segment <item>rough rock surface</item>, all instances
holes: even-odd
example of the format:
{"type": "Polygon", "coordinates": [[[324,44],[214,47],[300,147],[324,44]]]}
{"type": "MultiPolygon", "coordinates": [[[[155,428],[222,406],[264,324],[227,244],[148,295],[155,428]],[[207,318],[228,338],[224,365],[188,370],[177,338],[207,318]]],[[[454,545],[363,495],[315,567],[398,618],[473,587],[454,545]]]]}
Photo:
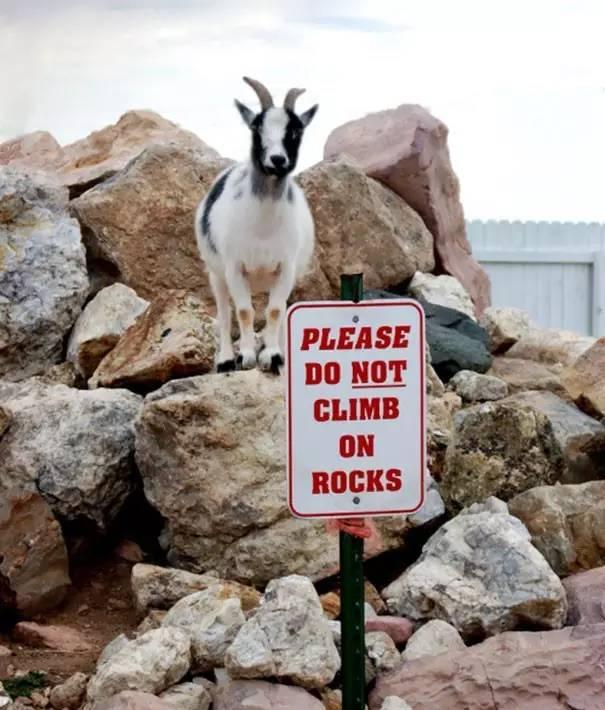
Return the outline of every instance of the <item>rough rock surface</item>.
{"type": "Polygon", "coordinates": [[[85,706],[85,710],[89,707],[93,710],[173,710],[174,706],[166,701],[162,700],[150,693],[135,691],[122,691],[110,698],[96,702],[91,706],[85,706]]]}
{"type": "Polygon", "coordinates": [[[388,696],[384,701],[380,709],[381,710],[413,710],[409,704],[404,700],[395,696],[388,696]]]}
{"type": "Polygon", "coordinates": [[[440,483],[440,489],[447,505],[455,509],[483,500],[491,495],[506,500],[521,492],[540,484],[551,484],[561,479],[564,471],[564,461],[549,419],[534,407],[503,400],[476,405],[459,412],[454,417],[454,431],[446,452],[445,472],[440,483]]]}
{"type": "Polygon", "coordinates": [[[0,167],[0,378],[19,380],[40,373],[60,360],[64,339],[75,321],[87,296],[89,284],[86,267],[86,257],[78,224],[66,214],[67,192],[47,177],[24,173],[9,167],[0,167]]]}
{"type": "Polygon", "coordinates": [[[365,634],[366,672],[366,684],[369,684],[378,674],[390,671],[401,664],[401,656],[393,640],[387,633],[380,631],[374,631],[365,634]]]}
{"type": "Polygon", "coordinates": [[[517,496],[509,502],[509,511],[525,524],[532,537],[532,543],[544,556],[559,576],[565,576],[605,564],[605,481],[595,481],[576,485],[540,486],[517,496]]]}
{"type": "Polygon", "coordinates": [[[409,619],[385,615],[370,618],[365,620],[365,630],[367,634],[369,632],[380,631],[388,634],[396,645],[400,645],[405,644],[412,635],[414,631],[414,625],[409,619]]]}
{"type": "Polygon", "coordinates": [[[126,690],[135,690],[157,694],[178,683],[189,670],[191,661],[190,642],[189,636],[180,629],[172,628],[161,628],[150,632],[122,645],[118,650],[99,660],[96,672],[88,685],[87,698],[90,702],[106,698],[126,690]]]}
{"type": "Polygon", "coordinates": [[[574,404],[563,400],[551,392],[529,391],[511,396],[506,402],[528,405],[545,415],[551,423],[555,437],[564,457],[565,469],[560,482],[567,483],[579,483],[597,479],[605,478],[605,426],[579,410],[574,404]]]}
{"type": "Polygon", "coordinates": [[[467,237],[458,181],[451,164],[447,142],[448,128],[421,106],[405,104],[394,109],[371,114],[336,128],[328,137],[324,151],[325,158],[347,153],[358,161],[368,175],[386,184],[420,214],[435,239],[435,249],[439,270],[455,276],[470,294],[478,316],[490,303],[490,289],[489,280],[484,270],[473,258],[467,237]]]}
{"type": "Polygon", "coordinates": [[[562,383],[572,397],[580,407],[593,416],[601,418],[605,416],[605,337],[602,337],[584,353],[569,367],[562,373],[562,383]]]}
{"type": "Polygon", "coordinates": [[[202,673],[207,672],[216,667],[222,667],[225,653],[245,621],[240,599],[236,596],[230,596],[230,589],[220,584],[215,584],[202,591],[190,595],[182,599],[173,606],[162,621],[162,628],[180,628],[191,637],[193,670],[202,673]]]}
{"type": "Polygon", "coordinates": [[[140,614],[144,614],[153,609],[170,609],[177,602],[189,595],[206,589],[220,582],[225,592],[240,599],[243,612],[249,611],[260,604],[261,594],[256,589],[233,582],[222,581],[212,574],[201,575],[181,570],[139,563],[133,566],[131,576],[131,583],[136,606],[140,614]]]}
{"type": "Polygon", "coordinates": [[[60,145],[48,131],[36,131],[28,134],[21,135],[0,144],[0,165],[17,165],[38,168],[43,168],[54,163],[59,158],[61,151],[60,145]]]}
{"type": "Polygon", "coordinates": [[[601,666],[605,645],[605,626],[600,624],[589,627],[572,627],[557,631],[537,632],[507,632],[470,648],[433,657],[426,657],[404,664],[398,669],[379,678],[369,700],[370,710],[381,710],[385,698],[392,696],[405,698],[414,710],[516,710],[563,710],[567,708],[581,708],[585,710],[600,710],[605,690],[605,678],[601,666]]]}
{"type": "Polygon", "coordinates": [[[184,290],[167,291],[155,298],[144,314],[126,330],[116,345],[101,362],[89,383],[91,387],[125,387],[147,390],[159,387],[170,379],[206,373],[214,368],[215,336],[214,320],[208,314],[199,299],[184,290]]]}
{"type": "Polygon", "coordinates": [[[11,416],[11,426],[0,439],[0,459],[3,463],[0,490],[6,491],[13,486],[38,489],[58,517],[68,521],[88,521],[103,529],[117,514],[133,486],[132,457],[134,446],[134,421],[141,407],[141,397],[123,390],[99,390],[91,392],[74,389],[62,385],[48,386],[33,381],[0,388],[0,405],[11,416]]]}
{"type": "Polygon", "coordinates": [[[50,705],[57,710],[79,710],[85,697],[88,680],[88,676],[79,672],[73,675],[63,683],[54,687],[50,694],[50,705]]]}
{"type": "Polygon", "coordinates": [[[568,614],[566,624],[572,626],[588,625],[605,622],[605,566],[571,575],[563,580],[563,585],[566,591],[568,602],[568,614]]]}
{"type": "Polygon", "coordinates": [[[545,364],[526,359],[497,356],[493,358],[492,365],[486,374],[497,377],[507,383],[511,393],[528,390],[541,390],[550,391],[559,396],[570,399],[560,381],[563,368],[560,364],[545,364]]]}
{"type": "Polygon", "coordinates": [[[240,710],[244,708],[248,710],[324,710],[324,704],[305,690],[297,687],[276,684],[263,681],[232,681],[219,686],[216,693],[213,710],[240,710]]]}
{"type": "Polygon", "coordinates": [[[366,176],[355,163],[345,158],[318,163],[300,174],[299,180],[308,200],[314,218],[316,238],[316,247],[310,271],[294,289],[292,300],[309,300],[334,298],[339,296],[341,273],[359,264],[363,264],[364,284],[367,288],[383,288],[395,285],[409,278],[417,271],[431,271],[434,265],[433,240],[422,220],[399,196],[366,176]]]}
{"type": "MultiPolygon", "coordinates": [[[[316,580],[336,572],[338,568],[338,538],[326,532],[325,524],[293,518],[288,511],[284,486],[285,474],[284,379],[253,370],[226,376],[213,374],[171,382],[148,396],[137,424],[136,460],[143,479],[146,496],[166,520],[165,540],[170,563],[193,571],[215,570],[222,577],[260,586],[277,577],[293,573],[305,574],[316,580]]],[[[403,516],[376,520],[377,536],[366,543],[366,556],[371,557],[400,545],[413,524],[403,516]]]]}
{"type": "Polygon", "coordinates": [[[191,146],[188,142],[149,146],[111,179],[92,188],[70,204],[81,224],[90,259],[106,267],[113,276],[135,290],[142,298],[151,299],[164,290],[186,288],[207,299],[211,298],[206,274],[196,246],[193,228],[193,217],[198,204],[217,175],[230,162],[208,154],[207,149],[191,146]]]}
{"type": "Polygon", "coordinates": [[[497,354],[502,354],[516,343],[518,340],[529,332],[531,325],[529,317],[524,311],[516,308],[508,308],[488,307],[483,313],[480,320],[480,324],[484,327],[490,336],[491,348],[492,353],[497,354]]]}
{"type": "Polygon", "coordinates": [[[297,574],[271,581],[267,587],[262,602],[255,615],[243,625],[225,656],[225,667],[232,678],[255,679],[276,677],[310,689],[323,687],[332,682],[340,665],[340,659],[330,629],[330,623],[324,615],[318,596],[310,580],[297,574]]]}
{"type": "Polygon", "coordinates": [[[6,581],[13,597],[12,609],[26,616],[49,610],[63,601],[70,584],[68,556],[60,527],[48,505],[37,492],[13,489],[5,494],[0,502],[0,574],[6,581]]]}
{"type": "Polygon", "coordinates": [[[502,399],[508,395],[508,385],[504,382],[495,377],[464,370],[459,372],[450,380],[449,384],[457,394],[461,396],[464,401],[469,402],[496,401],[502,399]]]}
{"type": "Polygon", "coordinates": [[[557,628],[562,626],[567,612],[565,592],[559,580],[542,556],[530,542],[530,536],[523,524],[508,513],[506,504],[490,496],[485,503],[472,505],[440,528],[424,546],[421,558],[382,592],[391,612],[417,620],[439,618],[451,624],[466,638],[481,638],[529,624],[534,628],[557,628]]]}
{"type": "Polygon", "coordinates": [[[436,275],[417,272],[409,284],[408,291],[415,298],[419,297],[433,304],[444,306],[463,313],[475,321],[475,311],[473,303],[467,291],[455,277],[447,275],[436,275]]]}
{"type": "Polygon", "coordinates": [[[520,338],[507,352],[507,357],[516,357],[548,364],[572,365],[579,357],[595,343],[595,338],[587,336],[582,336],[574,332],[549,329],[531,328],[529,332],[520,338]]]}
{"type": "Polygon", "coordinates": [[[193,682],[189,682],[174,686],[160,695],[161,699],[180,710],[209,710],[212,703],[212,697],[209,691],[201,684],[193,682]]]}
{"type": "Polygon", "coordinates": [[[408,662],[424,656],[433,656],[442,653],[458,651],[465,648],[465,644],[456,628],[440,619],[433,619],[419,628],[408,641],[402,655],[402,660],[408,662]]]}
{"type": "Polygon", "coordinates": [[[40,649],[49,649],[65,653],[74,653],[91,650],[91,645],[81,632],[71,627],[55,625],[44,625],[33,622],[18,622],[11,631],[13,640],[27,646],[40,649]]]}
{"type": "Polygon", "coordinates": [[[149,302],[138,297],[136,292],[123,284],[117,283],[100,290],[87,305],[78,318],[69,338],[67,353],[67,359],[75,364],[79,372],[87,379],[91,376],[103,358],[117,343],[121,335],[148,307],[149,302]]]}

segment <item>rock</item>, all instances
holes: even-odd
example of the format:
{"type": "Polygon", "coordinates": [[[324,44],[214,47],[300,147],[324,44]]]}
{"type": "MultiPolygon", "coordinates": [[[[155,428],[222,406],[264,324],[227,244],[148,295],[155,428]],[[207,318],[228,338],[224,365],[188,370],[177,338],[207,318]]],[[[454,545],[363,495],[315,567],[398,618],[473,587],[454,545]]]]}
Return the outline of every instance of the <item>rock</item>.
{"type": "Polygon", "coordinates": [[[508,308],[488,307],[483,313],[480,320],[480,324],[485,328],[489,335],[491,343],[491,352],[495,354],[502,354],[512,346],[530,331],[531,323],[528,315],[522,310],[515,308],[508,308]]]}
{"type": "Polygon", "coordinates": [[[605,566],[571,575],[562,581],[567,594],[568,608],[567,625],[576,626],[595,624],[605,622],[605,566]]]}
{"type": "Polygon", "coordinates": [[[316,698],[306,691],[300,688],[261,681],[233,681],[220,686],[217,690],[213,710],[240,710],[244,708],[248,710],[324,710],[323,704],[316,698]]]}
{"type": "Polygon", "coordinates": [[[440,490],[448,507],[455,510],[493,495],[506,500],[521,492],[540,484],[551,484],[561,479],[564,471],[564,461],[549,419],[538,410],[530,405],[504,400],[472,406],[454,415],[454,431],[446,452],[445,472],[440,482],[440,490]]]}
{"type": "Polygon", "coordinates": [[[116,283],[101,290],[87,305],[79,317],[70,336],[67,352],[67,359],[75,364],[81,374],[87,379],[91,376],[103,358],[114,348],[120,337],[148,307],[149,302],[138,297],[134,290],[122,284],[116,283]]]}
{"type": "Polygon", "coordinates": [[[40,373],[61,359],[64,338],[74,323],[86,298],[89,284],[86,267],[86,257],[78,224],[66,213],[67,193],[47,177],[20,172],[10,167],[0,168],[0,378],[16,381],[40,373]]]}
{"type": "Polygon", "coordinates": [[[191,643],[188,635],[180,629],[169,627],[151,631],[125,644],[97,666],[97,671],[88,685],[87,698],[89,702],[101,700],[126,690],[137,690],[157,694],[178,683],[189,670],[191,661],[191,643]]]}
{"type": "Polygon", "coordinates": [[[63,683],[54,687],[50,694],[50,705],[57,710],[79,710],[84,700],[88,681],[88,676],[79,672],[71,676],[63,683]]]}
{"type": "Polygon", "coordinates": [[[370,661],[372,670],[371,679],[366,678],[366,683],[373,679],[378,674],[389,671],[400,665],[401,661],[400,653],[390,635],[381,631],[374,631],[365,633],[365,642],[366,654],[370,661]]]}
{"type": "Polygon", "coordinates": [[[595,343],[595,338],[587,336],[581,336],[574,332],[549,329],[531,328],[529,332],[521,337],[507,352],[507,357],[531,360],[547,364],[554,364],[571,365],[586,351],[595,343]]]}
{"type": "Polygon", "coordinates": [[[114,548],[113,553],[115,556],[123,560],[134,563],[141,563],[145,557],[145,554],[139,545],[135,541],[124,539],[114,548]]]}
{"type": "Polygon", "coordinates": [[[451,625],[439,619],[433,619],[419,628],[408,641],[405,649],[402,654],[402,660],[408,662],[424,656],[433,656],[442,653],[455,652],[465,648],[465,645],[458,631],[451,625]]]}
{"type": "Polygon", "coordinates": [[[193,146],[189,142],[151,145],[131,161],[111,179],[92,188],[71,203],[72,210],[82,225],[90,258],[107,265],[115,280],[121,281],[132,288],[143,298],[152,299],[165,290],[187,289],[210,301],[211,295],[205,271],[194,238],[193,217],[198,204],[218,174],[230,162],[209,154],[207,149],[193,146]]]}
{"type": "Polygon", "coordinates": [[[204,590],[220,582],[225,592],[231,597],[236,597],[240,599],[243,611],[247,612],[259,605],[261,595],[256,589],[233,582],[220,581],[214,574],[199,575],[182,570],[167,568],[144,564],[136,564],[132,569],[131,581],[137,609],[141,615],[152,609],[170,609],[178,601],[195,592],[204,590]]]}
{"type": "Polygon", "coordinates": [[[97,669],[108,662],[115,654],[127,647],[130,642],[129,638],[123,633],[113,639],[102,651],[97,661],[97,669]]]}
{"type": "Polygon", "coordinates": [[[127,387],[146,390],[155,389],[170,379],[206,373],[214,368],[215,334],[214,320],[209,316],[201,302],[191,294],[182,290],[165,292],[154,299],[147,311],[124,333],[115,347],[104,357],[89,383],[91,387],[127,387]]]}
{"type": "Polygon", "coordinates": [[[492,365],[486,374],[496,377],[506,382],[511,393],[528,390],[543,390],[550,391],[561,397],[569,398],[560,381],[562,367],[559,363],[549,365],[520,358],[494,357],[492,361],[492,365]]]}
{"type": "Polygon", "coordinates": [[[404,700],[395,696],[388,696],[384,701],[380,709],[381,710],[413,710],[409,704],[404,700]]]}
{"type": "Polygon", "coordinates": [[[335,690],[330,688],[326,688],[319,692],[325,710],[342,710],[342,694],[341,690],[335,690]]]}
{"type": "Polygon", "coordinates": [[[528,391],[511,396],[507,402],[530,406],[545,415],[551,423],[555,437],[564,458],[565,470],[560,480],[564,483],[579,483],[597,479],[605,478],[605,425],[601,424],[582,412],[572,403],[567,402],[550,392],[528,391]]]}
{"type": "Polygon", "coordinates": [[[3,465],[0,491],[16,486],[27,488],[37,488],[59,518],[66,521],[88,521],[102,530],[115,518],[134,485],[132,459],[134,444],[134,421],[141,407],[141,397],[123,390],[99,390],[92,392],[73,389],[62,385],[48,386],[33,382],[23,382],[19,388],[0,388],[0,405],[11,415],[11,427],[0,439],[0,459],[3,465]]]}
{"type": "Polygon", "coordinates": [[[7,492],[0,503],[0,573],[8,583],[14,598],[14,610],[22,615],[27,616],[47,611],[62,602],[71,584],[67,551],[60,527],[48,505],[40,495],[32,491],[21,491],[14,489],[7,492]]]}
{"type": "Polygon", "coordinates": [[[108,699],[102,700],[93,704],[90,710],[173,710],[174,705],[158,698],[152,694],[144,692],[134,691],[123,691],[108,699]]]}
{"type": "MultiPolygon", "coordinates": [[[[442,397],[428,397],[427,437],[428,469],[437,480],[441,480],[445,466],[445,457],[448,445],[452,437],[453,423],[453,416],[462,406],[462,399],[453,392],[446,392],[442,397]]],[[[429,505],[436,500],[429,501],[429,496],[434,499],[435,494],[431,492],[430,486],[426,504],[429,505]]],[[[424,507],[413,517],[420,515],[428,508],[424,507]]],[[[443,506],[443,502],[439,493],[440,504],[436,504],[443,506]]]]}
{"type": "Polygon", "coordinates": [[[462,313],[475,321],[475,311],[473,303],[468,293],[459,281],[455,277],[447,275],[436,275],[417,272],[409,284],[408,291],[415,298],[421,298],[435,305],[444,306],[462,313]]]}
{"type": "Polygon", "coordinates": [[[160,699],[180,710],[209,710],[212,703],[212,697],[209,691],[203,685],[192,682],[189,682],[174,686],[160,695],[160,699]]]}
{"type": "Polygon", "coordinates": [[[230,596],[230,589],[218,584],[214,584],[206,589],[192,594],[182,599],[173,606],[162,621],[162,627],[167,628],[177,627],[189,634],[192,644],[192,658],[193,670],[202,673],[207,672],[216,667],[222,667],[225,653],[245,621],[240,599],[236,596],[230,596]]]}
{"type": "Polygon", "coordinates": [[[495,377],[464,370],[459,372],[450,380],[449,384],[460,397],[467,402],[473,402],[494,401],[502,399],[508,395],[508,385],[504,382],[495,377]]]}
{"type": "Polygon", "coordinates": [[[316,238],[315,252],[310,271],[293,290],[292,301],[338,298],[340,290],[340,274],[357,264],[363,264],[364,284],[366,288],[384,288],[396,285],[412,276],[417,271],[431,271],[434,265],[432,237],[419,216],[396,194],[366,176],[355,163],[345,157],[319,163],[301,173],[299,180],[307,198],[314,218],[316,238]]]}
{"type": "Polygon", "coordinates": [[[527,625],[533,628],[559,628],[563,623],[567,610],[565,593],[561,583],[537,549],[530,543],[530,536],[523,524],[507,512],[506,504],[490,496],[485,503],[470,506],[440,528],[425,544],[420,559],[381,592],[391,612],[415,620],[440,619],[451,624],[467,639],[480,638],[527,625]]]}
{"type": "MultiPolygon", "coordinates": [[[[286,476],[284,398],[284,378],[267,375],[255,369],[226,376],[210,375],[171,382],[147,397],[137,428],[136,458],[148,499],[164,518],[166,526],[163,536],[170,564],[195,571],[214,570],[222,577],[258,586],[278,577],[293,573],[304,574],[317,581],[338,571],[338,537],[327,533],[325,523],[293,518],[287,507],[284,484],[286,476]]],[[[401,515],[376,520],[377,536],[366,544],[366,558],[400,546],[414,524],[401,515]]]]}
{"type": "Polygon", "coordinates": [[[497,708],[554,710],[566,707],[598,710],[605,690],[605,678],[600,668],[601,659],[605,648],[605,626],[601,624],[591,627],[570,627],[562,630],[542,632],[507,632],[467,649],[431,657],[426,657],[404,664],[391,673],[380,676],[369,698],[370,710],[381,710],[385,699],[392,696],[405,698],[414,710],[425,710],[463,708],[467,710],[493,710],[497,708]]]}
{"type": "Polygon", "coordinates": [[[136,630],[136,635],[139,636],[151,630],[160,628],[167,613],[166,610],[153,609],[149,613],[139,624],[136,630]]]}
{"type": "Polygon", "coordinates": [[[509,511],[524,523],[532,537],[532,543],[546,558],[554,571],[561,577],[605,564],[605,481],[595,481],[576,485],[540,486],[517,496],[509,502],[509,511]]]}
{"type": "Polygon", "coordinates": [[[368,175],[382,182],[403,198],[423,219],[434,238],[439,272],[450,274],[458,279],[471,296],[478,316],[490,303],[490,284],[486,273],[472,257],[471,248],[466,236],[464,213],[460,200],[459,183],[451,164],[447,142],[448,128],[419,105],[403,104],[394,109],[371,114],[336,128],[328,137],[323,156],[327,158],[346,153],[354,158],[368,175]]]}
{"type": "MultiPolygon", "coordinates": [[[[385,602],[381,598],[379,593],[372,583],[366,580],[364,583],[364,593],[366,609],[370,612],[372,617],[378,614],[384,614],[387,610],[385,602]]],[[[320,596],[320,601],[325,614],[330,619],[335,619],[340,616],[341,608],[340,589],[320,596]]]]}
{"type": "Polygon", "coordinates": [[[61,152],[61,146],[48,131],[36,131],[31,133],[25,134],[0,144],[0,165],[14,164],[37,168],[44,168],[55,163],[59,159],[61,152]]]}
{"type": "Polygon", "coordinates": [[[571,396],[581,409],[598,418],[605,417],[605,337],[602,337],[587,350],[569,367],[562,374],[562,383],[571,396]]]}
{"type": "Polygon", "coordinates": [[[18,622],[12,630],[12,636],[15,641],[30,647],[49,649],[67,653],[76,653],[91,650],[91,646],[84,635],[75,629],[66,626],[52,625],[43,625],[33,622],[18,622]]]}
{"type": "Polygon", "coordinates": [[[404,618],[385,615],[374,618],[365,620],[365,629],[366,633],[380,631],[388,634],[396,645],[400,645],[405,644],[412,635],[414,631],[414,623],[404,618]]]}
{"type": "Polygon", "coordinates": [[[341,608],[341,603],[340,594],[333,592],[328,593],[320,596],[320,602],[325,615],[330,620],[335,620],[340,616],[341,608]]]}
{"type": "Polygon", "coordinates": [[[292,575],[281,579],[271,581],[265,591],[262,603],[255,615],[243,625],[225,656],[225,667],[232,678],[254,679],[274,677],[292,682],[309,689],[321,688],[331,683],[340,665],[340,659],[333,640],[328,620],[324,616],[318,595],[309,579],[298,575],[292,575]]]}
{"type": "Polygon", "coordinates": [[[366,603],[371,606],[376,614],[385,614],[388,610],[384,601],[375,586],[369,581],[365,579],[364,584],[364,598],[366,603]]]}

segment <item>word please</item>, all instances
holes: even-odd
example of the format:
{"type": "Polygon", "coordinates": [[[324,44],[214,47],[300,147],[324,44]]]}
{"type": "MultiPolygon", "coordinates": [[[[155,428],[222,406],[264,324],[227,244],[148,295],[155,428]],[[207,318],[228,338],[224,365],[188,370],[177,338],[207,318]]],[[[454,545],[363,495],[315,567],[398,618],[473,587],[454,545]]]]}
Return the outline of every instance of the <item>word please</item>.
{"type": "Polygon", "coordinates": [[[303,331],[300,349],[304,351],[313,349],[320,350],[343,350],[403,348],[408,348],[408,335],[411,329],[409,325],[386,325],[375,328],[371,326],[342,326],[338,328],[305,328],[303,331]]]}

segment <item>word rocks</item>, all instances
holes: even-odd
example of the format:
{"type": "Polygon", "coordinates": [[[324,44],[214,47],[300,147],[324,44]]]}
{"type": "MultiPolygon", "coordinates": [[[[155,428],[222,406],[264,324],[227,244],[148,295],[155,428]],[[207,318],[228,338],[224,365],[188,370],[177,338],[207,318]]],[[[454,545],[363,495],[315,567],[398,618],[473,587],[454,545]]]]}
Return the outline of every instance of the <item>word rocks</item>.
{"type": "Polygon", "coordinates": [[[425,445],[425,360],[424,314],[418,302],[407,299],[353,302],[305,302],[292,305],[287,315],[286,369],[287,375],[288,501],[294,516],[331,518],[386,515],[413,512],[421,507],[424,497],[425,445]]]}

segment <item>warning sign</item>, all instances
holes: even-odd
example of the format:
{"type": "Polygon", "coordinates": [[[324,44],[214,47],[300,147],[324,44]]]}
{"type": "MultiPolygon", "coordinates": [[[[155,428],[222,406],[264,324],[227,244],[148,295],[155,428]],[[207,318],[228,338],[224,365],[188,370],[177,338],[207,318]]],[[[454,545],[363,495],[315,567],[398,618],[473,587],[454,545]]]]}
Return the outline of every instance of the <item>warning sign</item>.
{"type": "Polygon", "coordinates": [[[411,512],[421,507],[424,496],[425,451],[425,369],[424,314],[418,302],[406,299],[359,302],[304,302],[293,305],[288,311],[286,356],[287,378],[288,495],[291,512],[298,517],[329,518],[388,515],[411,512]]]}

